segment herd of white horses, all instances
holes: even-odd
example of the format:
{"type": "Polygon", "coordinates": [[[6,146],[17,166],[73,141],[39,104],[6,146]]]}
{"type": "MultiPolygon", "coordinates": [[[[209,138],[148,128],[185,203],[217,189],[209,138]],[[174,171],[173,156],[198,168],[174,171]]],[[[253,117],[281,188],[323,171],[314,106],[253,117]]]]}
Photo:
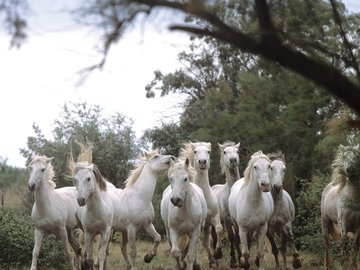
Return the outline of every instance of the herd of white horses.
{"type": "MultiPolygon", "coordinates": [[[[69,161],[69,168],[75,186],[55,188],[53,168],[51,164],[52,159],[45,156],[35,156],[29,164],[30,174],[27,188],[34,193],[35,200],[31,216],[35,229],[35,243],[32,256],[31,270],[37,269],[37,260],[44,237],[49,234],[54,234],[64,243],[65,255],[71,269],[93,269],[96,265],[99,270],[104,269],[112,233],[117,232],[121,233],[121,251],[128,269],[136,270],[136,236],[139,231],[144,231],[154,239],[153,247],[144,258],[148,264],[156,254],[161,238],[153,225],[154,211],[152,200],[158,176],[167,172],[169,185],[163,192],[161,203],[161,216],[165,226],[167,239],[171,248],[170,254],[174,259],[175,269],[199,269],[201,264],[197,261],[198,243],[200,239],[208,257],[209,267],[215,268],[222,257],[222,236],[225,229],[230,245],[230,258],[229,267],[250,269],[250,244],[256,240],[257,251],[255,262],[259,269],[265,269],[264,260],[265,237],[269,239],[277,268],[280,267],[278,255],[280,249],[284,266],[287,270],[286,247],[289,242],[292,250],[292,267],[297,268],[301,267],[301,262],[295,246],[292,225],[295,214],[294,204],[290,196],[283,188],[283,184],[286,166],[283,154],[275,153],[265,155],[260,150],[251,156],[242,178],[239,172],[239,143],[227,142],[218,145],[220,149],[220,163],[222,172],[225,176],[225,183],[210,186],[209,176],[211,144],[207,142],[190,142],[184,144],[180,151],[179,157],[159,154],[156,150],[144,154],[125,182],[126,186],[122,189],[116,187],[104,178],[96,165],[92,161],[92,144],[80,144],[81,152],[76,161],[71,157],[69,161]],[[94,262],[93,256],[94,237],[100,235],[99,248],[94,262]],[[281,238],[281,245],[279,249],[274,239],[277,233],[281,238]]],[[[329,234],[343,243],[342,252],[345,256],[348,250],[345,246],[350,233],[354,233],[354,256],[348,267],[344,261],[343,269],[356,269],[356,254],[359,246],[360,220],[359,194],[360,186],[348,180],[347,170],[352,166],[359,155],[359,146],[339,146],[333,165],[332,181],[324,188],[321,203],[321,216],[324,244],[325,268],[330,270],[329,251],[329,234]]]]}

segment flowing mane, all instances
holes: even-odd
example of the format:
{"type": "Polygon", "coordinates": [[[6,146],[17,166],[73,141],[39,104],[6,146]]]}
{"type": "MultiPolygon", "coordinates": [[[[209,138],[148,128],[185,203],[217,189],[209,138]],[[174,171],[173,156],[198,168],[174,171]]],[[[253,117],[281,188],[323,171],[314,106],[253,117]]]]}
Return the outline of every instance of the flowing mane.
{"type": "Polygon", "coordinates": [[[189,160],[191,165],[192,164],[194,163],[194,148],[198,147],[199,146],[204,146],[211,150],[211,143],[203,142],[197,142],[193,143],[191,142],[187,142],[189,143],[185,143],[183,147],[180,150],[180,157],[178,158],[185,160],[187,157],[189,160]]]}
{"type": "Polygon", "coordinates": [[[263,153],[260,149],[259,151],[258,151],[252,155],[250,160],[249,160],[247,168],[245,169],[244,176],[244,185],[242,186],[246,186],[249,182],[250,178],[250,175],[253,169],[253,164],[257,159],[262,158],[263,158],[269,161],[270,163],[270,160],[268,156],[264,154],[263,153]]]}
{"type": "Polygon", "coordinates": [[[331,181],[333,185],[338,185],[340,186],[339,190],[341,190],[345,185],[348,177],[345,165],[347,157],[348,158],[349,153],[358,154],[359,152],[359,146],[347,146],[339,145],[334,161],[332,162],[331,169],[332,167],[331,181]]]}
{"type": "Polygon", "coordinates": [[[280,151],[279,151],[275,153],[271,153],[267,154],[267,155],[271,162],[275,160],[278,160],[283,162],[284,164],[285,166],[286,164],[285,162],[285,158],[284,154],[280,151]]]}
{"type": "Polygon", "coordinates": [[[77,141],[76,142],[80,147],[80,154],[78,155],[77,162],[75,162],[72,153],[71,153],[68,166],[69,169],[72,177],[80,170],[85,169],[91,169],[95,176],[96,181],[99,186],[101,190],[105,191],[106,189],[106,180],[102,175],[100,171],[96,165],[92,163],[92,154],[93,144],[90,142],[85,143],[87,144],[83,144],[77,141]]]}
{"type": "Polygon", "coordinates": [[[56,184],[53,180],[55,177],[55,173],[52,165],[50,161],[49,163],[49,158],[44,155],[42,156],[35,155],[29,165],[29,167],[35,162],[39,161],[45,165],[48,176],[48,178],[47,180],[50,188],[54,189],[56,188],[56,184]]]}
{"type": "MultiPolygon", "coordinates": [[[[175,163],[171,165],[171,166],[168,170],[168,175],[169,175],[174,171],[180,169],[185,166],[185,160],[181,159],[180,159],[175,163]]],[[[194,178],[196,174],[196,171],[194,167],[190,163],[188,167],[187,168],[189,179],[190,182],[194,183],[194,178]]]]}
{"type": "Polygon", "coordinates": [[[142,170],[149,160],[150,160],[155,156],[159,154],[159,153],[158,149],[157,149],[150,152],[146,152],[144,155],[139,158],[139,161],[135,169],[132,170],[128,178],[126,179],[125,184],[126,187],[130,187],[134,185],[140,174],[141,174],[142,170]]]}
{"type": "Polygon", "coordinates": [[[225,174],[226,169],[226,165],[224,163],[224,149],[227,147],[231,146],[238,147],[236,146],[237,144],[231,141],[227,141],[225,142],[221,145],[220,158],[220,163],[221,173],[224,174],[225,174]]]}

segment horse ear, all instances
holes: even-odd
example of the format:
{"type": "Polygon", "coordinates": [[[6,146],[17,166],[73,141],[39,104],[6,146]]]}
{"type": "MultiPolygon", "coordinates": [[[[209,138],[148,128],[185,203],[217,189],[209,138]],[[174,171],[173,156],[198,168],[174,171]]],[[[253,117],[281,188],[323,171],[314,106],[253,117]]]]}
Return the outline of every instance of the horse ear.
{"type": "Polygon", "coordinates": [[[223,145],[219,143],[218,144],[218,145],[221,151],[223,149],[223,145]]]}
{"type": "Polygon", "coordinates": [[[236,144],[235,147],[238,148],[240,147],[240,142],[236,144]]]}
{"type": "Polygon", "coordinates": [[[55,158],[53,157],[49,157],[51,158],[47,158],[46,161],[48,163],[49,163],[55,158]]]}

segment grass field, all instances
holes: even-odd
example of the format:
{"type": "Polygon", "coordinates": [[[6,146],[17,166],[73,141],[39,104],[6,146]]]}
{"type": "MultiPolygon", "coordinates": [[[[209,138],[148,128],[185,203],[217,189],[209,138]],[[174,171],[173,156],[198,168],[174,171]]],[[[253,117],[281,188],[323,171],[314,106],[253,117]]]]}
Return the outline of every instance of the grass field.
{"type": "MultiPolygon", "coordinates": [[[[136,246],[137,248],[137,266],[139,270],[167,270],[174,269],[175,261],[170,255],[170,248],[168,242],[165,240],[160,244],[157,255],[150,264],[146,264],[143,260],[144,255],[151,249],[152,243],[148,241],[143,241],[137,240],[136,246]]],[[[115,237],[115,241],[110,244],[109,255],[107,259],[106,270],[125,270],[126,266],[120,250],[120,242],[119,237],[115,237]]],[[[313,270],[322,269],[323,259],[321,255],[308,253],[300,250],[300,258],[302,262],[302,267],[299,269],[313,270]]],[[[9,190],[6,195],[5,200],[5,207],[15,207],[20,205],[20,203],[17,190],[9,190]]],[[[223,251],[223,258],[219,260],[219,265],[217,270],[221,270],[230,269],[229,264],[229,248],[224,240],[223,251]]],[[[274,260],[269,243],[266,244],[265,259],[265,268],[268,270],[276,269],[274,260]]],[[[198,261],[203,269],[209,269],[207,261],[207,256],[200,243],[198,246],[198,261]]],[[[257,269],[254,262],[255,256],[255,245],[253,245],[251,251],[251,256],[250,260],[251,266],[250,270],[257,269]]],[[[9,268],[9,270],[22,270],[29,269],[31,261],[27,267],[9,268]]],[[[288,249],[288,264],[292,270],[291,262],[292,258],[290,253],[290,249],[288,249]]],[[[70,269],[64,265],[64,269],[59,269],[39,268],[39,270],[57,270],[70,269]]],[[[334,258],[334,270],[340,269],[338,263],[334,258]]],[[[280,262],[282,263],[281,255],[279,255],[280,262]]]]}

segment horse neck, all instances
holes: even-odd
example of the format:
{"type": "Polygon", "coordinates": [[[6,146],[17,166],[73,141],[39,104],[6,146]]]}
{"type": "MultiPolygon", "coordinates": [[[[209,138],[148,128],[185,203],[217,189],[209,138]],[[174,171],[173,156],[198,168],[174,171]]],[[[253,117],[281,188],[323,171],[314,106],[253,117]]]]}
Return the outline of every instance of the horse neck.
{"type": "Polygon", "coordinates": [[[96,213],[102,212],[103,208],[104,207],[100,207],[103,205],[103,201],[101,197],[101,191],[100,191],[98,186],[96,186],[95,190],[88,199],[86,203],[88,209],[91,209],[91,212],[96,213]]]}
{"type": "Polygon", "coordinates": [[[256,204],[262,201],[262,192],[260,187],[255,179],[252,179],[252,174],[251,174],[247,184],[247,192],[248,198],[247,198],[252,204],[256,204]]]}
{"type": "Polygon", "coordinates": [[[196,176],[194,182],[203,190],[205,197],[206,195],[206,194],[210,193],[211,189],[210,187],[208,174],[208,170],[195,170],[197,171],[196,176]]]}
{"type": "Polygon", "coordinates": [[[137,179],[132,186],[132,187],[140,197],[141,198],[145,201],[151,201],[155,190],[156,183],[157,177],[156,173],[149,169],[148,164],[145,164],[140,174],[137,179]]]}
{"type": "Polygon", "coordinates": [[[240,176],[238,167],[231,168],[227,167],[226,168],[225,173],[226,177],[226,181],[225,185],[227,185],[230,189],[234,183],[239,179],[240,179],[240,176]]]}
{"type": "Polygon", "coordinates": [[[279,205],[283,203],[283,199],[282,201],[283,195],[283,190],[281,187],[281,189],[277,191],[273,190],[270,191],[275,205],[279,205]]]}
{"type": "Polygon", "coordinates": [[[359,184],[355,184],[349,183],[347,182],[343,188],[343,195],[354,201],[360,201],[360,195],[359,197],[360,191],[360,186],[359,184]]]}
{"type": "Polygon", "coordinates": [[[37,209],[40,210],[40,209],[44,210],[51,209],[51,199],[53,196],[54,189],[48,185],[47,180],[44,180],[39,187],[34,193],[35,201],[34,203],[37,209]]]}

